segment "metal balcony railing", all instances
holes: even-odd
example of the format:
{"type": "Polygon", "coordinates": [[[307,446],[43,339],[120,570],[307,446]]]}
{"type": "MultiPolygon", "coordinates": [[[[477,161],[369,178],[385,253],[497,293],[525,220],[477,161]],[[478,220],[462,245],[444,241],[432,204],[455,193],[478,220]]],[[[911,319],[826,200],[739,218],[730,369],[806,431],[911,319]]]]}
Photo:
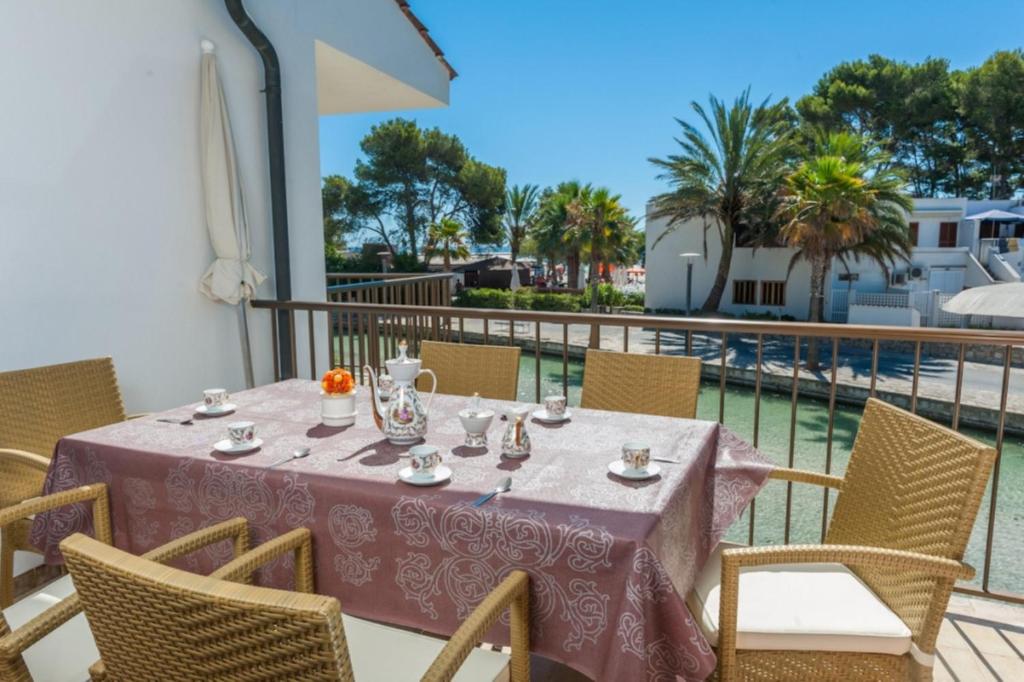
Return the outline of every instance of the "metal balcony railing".
{"type": "MultiPolygon", "coordinates": [[[[1016,510],[1000,514],[1000,467],[1007,426],[1024,433],[1024,407],[1008,411],[1011,377],[1018,375],[1024,348],[1024,332],[968,329],[909,328],[579,313],[564,313],[451,307],[448,275],[381,278],[333,286],[328,302],[254,300],[253,308],[286,312],[295,330],[295,317],[307,317],[309,377],[315,379],[328,366],[348,367],[361,382],[363,365],[381,366],[385,358],[395,356],[399,341],[406,338],[414,355],[424,339],[464,343],[520,345],[525,351],[521,362],[534,374],[533,399],[542,400],[542,358],[561,365],[561,376],[549,369],[546,374],[569,395],[571,373],[578,378],[580,354],[595,338],[600,347],[621,351],[700,355],[703,359],[709,395],[702,395],[706,415],[727,422],[727,386],[742,384],[753,390],[751,443],[792,468],[798,435],[798,412],[811,402],[827,407],[827,423],[819,424],[824,473],[833,473],[837,403],[854,406],[875,395],[959,430],[962,426],[986,426],[1000,455],[994,469],[985,518],[980,517],[976,532],[984,534],[984,551],[978,550],[980,584],[958,586],[960,592],[1024,603],[1024,582],[1010,593],[990,585],[997,516],[1021,524],[1016,510]],[[920,395],[922,364],[942,352],[955,367],[949,396],[920,395]],[[787,425],[777,413],[769,427],[788,431],[788,440],[765,445],[760,441],[765,428],[762,406],[766,391],[788,399],[787,425]],[[855,383],[841,383],[837,377],[841,348],[859,346],[868,365],[855,383]],[[969,361],[991,373],[992,392],[964,403],[965,366],[969,361]],[[884,386],[879,386],[879,362],[896,348],[908,358],[899,382],[883,376],[884,386]],[[818,347],[825,370],[812,373],[802,366],[810,345],[818,347]],[[754,359],[745,368],[730,359],[732,342],[742,342],[754,359]],[[316,336],[326,336],[327,348],[318,359],[316,336]],[[407,301],[441,301],[440,305],[407,305],[407,301]],[[717,404],[709,410],[708,396],[717,404]]],[[[790,542],[794,497],[792,486],[787,483],[780,541],[790,542]]],[[[753,504],[747,514],[749,541],[754,542],[755,526],[779,521],[759,519],[753,504]]],[[[823,539],[831,504],[827,490],[821,502],[820,532],[823,539]]],[[[283,378],[274,342],[274,379],[283,378]]],[[[275,341],[278,315],[268,315],[275,341]]],[[[291,367],[297,367],[293,342],[291,367]]],[[[843,421],[844,436],[853,427],[843,421]]],[[[929,364],[927,380],[935,371],[929,364]]],[[[1015,480],[1012,494],[1022,484],[1015,480]]]]}

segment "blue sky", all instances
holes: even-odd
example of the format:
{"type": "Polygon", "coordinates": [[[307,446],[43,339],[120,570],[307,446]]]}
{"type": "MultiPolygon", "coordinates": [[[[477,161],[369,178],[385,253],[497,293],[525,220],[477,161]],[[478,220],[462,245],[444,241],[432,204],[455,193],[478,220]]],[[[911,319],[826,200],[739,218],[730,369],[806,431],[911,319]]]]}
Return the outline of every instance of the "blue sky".
{"type": "MultiPolygon", "coordinates": [[[[458,135],[479,160],[507,168],[510,183],[552,184],[573,178],[611,187],[638,216],[650,196],[664,189],[646,158],[672,153],[677,126],[672,117],[691,118],[690,100],[705,101],[710,92],[730,100],[749,85],[755,98],[801,97],[832,65],[876,53],[912,62],[931,56],[948,58],[955,69],[978,64],[995,50],[1021,47],[1024,1],[887,0],[821,0],[815,2],[784,0],[413,0],[411,4],[460,75],[451,85],[451,103],[448,109],[405,111],[398,114],[458,135]]],[[[320,122],[321,172],[350,175],[359,151],[358,142],[373,124],[397,115],[393,113],[323,117],[320,122]]]]}

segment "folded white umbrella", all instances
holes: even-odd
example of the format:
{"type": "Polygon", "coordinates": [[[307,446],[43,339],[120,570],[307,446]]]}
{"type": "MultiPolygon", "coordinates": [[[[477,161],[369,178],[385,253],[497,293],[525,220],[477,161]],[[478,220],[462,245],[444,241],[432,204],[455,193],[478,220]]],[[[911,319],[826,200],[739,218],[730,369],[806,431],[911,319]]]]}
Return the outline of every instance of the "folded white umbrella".
{"type": "Polygon", "coordinates": [[[201,167],[206,223],[216,259],[200,280],[199,291],[212,300],[238,306],[244,368],[247,387],[254,384],[246,311],[246,300],[250,299],[265,276],[250,264],[250,233],[246,217],[228,111],[219,79],[212,42],[203,40],[202,45],[200,118],[201,134],[200,141],[201,167]]]}
{"type": "Polygon", "coordinates": [[[518,263],[513,263],[512,266],[510,286],[511,291],[515,291],[522,287],[519,273],[518,263]]]}
{"type": "Polygon", "coordinates": [[[964,290],[941,306],[945,312],[967,315],[1024,318],[1024,282],[1011,282],[971,288],[964,290]]]}

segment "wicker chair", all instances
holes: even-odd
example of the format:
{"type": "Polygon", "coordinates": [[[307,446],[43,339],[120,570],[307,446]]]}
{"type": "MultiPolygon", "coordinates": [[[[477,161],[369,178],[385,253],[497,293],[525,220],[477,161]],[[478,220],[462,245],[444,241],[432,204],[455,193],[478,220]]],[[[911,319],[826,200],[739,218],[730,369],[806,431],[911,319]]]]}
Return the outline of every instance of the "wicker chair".
{"type": "Polygon", "coordinates": [[[581,402],[581,407],[595,409],[695,419],[702,364],[699,358],[614,352],[590,349],[586,352],[581,402]]]}
{"type": "Polygon", "coordinates": [[[517,400],[520,348],[513,346],[487,346],[427,341],[422,341],[420,349],[420,356],[423,368],[430,369],[436,374],[438,383],[437,391],[444,394],[469,396],[478,393],[485,398],[505,400],[517,400]]]}
{"type": "MultiPolygon", "coordinates": [[[[57,442],[62,436],[126,420],[125,413],[111,358],[99,358],[63,364],[0,373],[0,471],[4,474],[0,488],[0,509],[41,494],[47,465],[57,442]],[[5,464],[4,455],[37,456],[39,466],[25,465],[28,460],[22,457],[13,464],[5,464]],[[18,475],[8,478],[10,470],[4,467],[17,467],[18,475]]],[[[11,605],[14,551],[35,552],[27,542],[28,521],[13,525],[0,547],[0,609],[11,605]]]]}
{"type": "Polygon", "coordinates": [[[839,490],[824,544],[747,548],[721,544],[696,582],[688,602],[709,641],[718,649],[720,680],[865,680],[898,679],[931,680],[936,639],[955,580],[972,578],[975,570],[961,561],[996,455],[994,449],[873,398],[867,404],[844,478],[783,468],[772,472],[772,478],[824,486],[839,490]]]}
{"type": "MultiPolygon", "coordinates": [[[[69,576],[65,576],[24,597],[0,612],[0,680],[7,682],[27,682],[34,679],[49,682],[79,682],[86,678],[88,666],[96,660],[98,655],[69,576]]],[[[110,543],[111,535],[106,485],[95,484],[42,497],[37,497],[0,510],[0,534],[6,534],[28,516],[72,504],[91,502],[95,532],[101,541],[110,543]]],[[[14,454],[0,458],[5,464],[0,469],[5,477],[12,472],[17,473],[14,454]]],[[[24,466],[31,471],[36,464],[30,460],[24,466]]]]}
{"type": "Polygon", "coordinates": [[[310,530],[301,527],[270,541],[224,565],[206,578],[138,558],[77,533],[60,544],[103,659],[91,669],[93,680],[353,680],[466,680],[502,679],[508,671],[509,657],[475,647],[478,640],[508,607],[511,612],[512,641],[511,681],[525,682],[529,679],[528,576],[523,571],[512,572],[461,625],[449,642],[344,616],[336,599],[314,594],[310,530]],[[260,565],[292,553],[294,557],[296,592],[242,585],[260,565]]]}

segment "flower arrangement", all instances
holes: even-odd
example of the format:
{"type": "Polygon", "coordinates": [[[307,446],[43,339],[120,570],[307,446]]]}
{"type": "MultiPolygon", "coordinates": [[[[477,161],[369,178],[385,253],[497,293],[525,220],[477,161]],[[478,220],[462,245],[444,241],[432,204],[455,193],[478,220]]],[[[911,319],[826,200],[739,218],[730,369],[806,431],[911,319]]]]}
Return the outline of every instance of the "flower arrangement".
{"type": "Polygon", "coordinates": [[[326,372],[323,376],[321,383],[322,391],[327,395],[348,395],[355,391],[355,383],[352,374],[346,370],[341,368],[335,368],[326,372]]]}

